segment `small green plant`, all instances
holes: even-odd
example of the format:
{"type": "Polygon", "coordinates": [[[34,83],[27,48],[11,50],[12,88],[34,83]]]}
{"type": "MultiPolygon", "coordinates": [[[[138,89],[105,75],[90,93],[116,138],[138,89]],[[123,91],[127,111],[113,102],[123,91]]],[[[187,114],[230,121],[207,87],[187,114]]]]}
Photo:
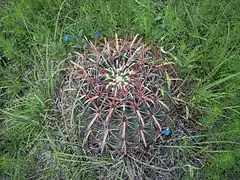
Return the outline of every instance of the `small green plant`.
{"type": "Polygon", "coordinates": [[[62,85],[61,99],[60,106],[64,108],[69,118],[67,124],[74,127],[78,118],[79,122],[81,134],[84,134],[83,145],[87,145],[89,150],[103,153],[104,150],[115,153],[120,151],[121,153],[125,154],[138,147],[146,147],[158,139],[163,139],[163,127],[174,127],[174,123],[180,118],[180,113],[177,112],[176,103],[180,108],[179,99],[181,95],[180,88],[181,80],[178,76],[174,68],[174,63],[167,61],[163,54],[156,49],[141,42],[137,35],[130,41],[119,39],[116,34],[115,39],[106,40],[98,43],[89,43],[90,47],[81,54],[77,51],[75,58],[70,61],[71,65],[68,68],[67,73],[62,85]]]}

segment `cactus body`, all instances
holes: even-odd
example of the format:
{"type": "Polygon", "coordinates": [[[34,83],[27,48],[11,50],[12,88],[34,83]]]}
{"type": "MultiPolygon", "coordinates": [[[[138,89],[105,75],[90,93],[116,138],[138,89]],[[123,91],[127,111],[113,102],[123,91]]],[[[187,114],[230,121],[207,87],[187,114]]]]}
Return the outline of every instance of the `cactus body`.
{"type": "Polygon", "coordinates": [[[68,112],[76,115],[70,118],[79,119],[80,129],[81,133],[84,137],[83,142],[88,148],[97,149],[101,152],[106,151],[119,151],[126,154],[130,149],[139,146],[146,147],[162,134],[162,126],[167,124],[167,121],[172,121],[169,113],[172,109],[172,105],[175,100],[171,97],[178,92],[175,91],[179,80],[173,67],[174,63],[166,61],[161,53],[155,49],[142,43],[136,36],[132,41],[121,40],[116,37],[114,40],[103,39],[105,41],[96,45],[90,42],[89,47],[83,54],[77,53],[76,57],[72,61],[62,88],[62,99],[68,103],[65,103],[66,109],[72,109],[68,112]],[[72,108],[74,103],[74,111],[72,108]]]}

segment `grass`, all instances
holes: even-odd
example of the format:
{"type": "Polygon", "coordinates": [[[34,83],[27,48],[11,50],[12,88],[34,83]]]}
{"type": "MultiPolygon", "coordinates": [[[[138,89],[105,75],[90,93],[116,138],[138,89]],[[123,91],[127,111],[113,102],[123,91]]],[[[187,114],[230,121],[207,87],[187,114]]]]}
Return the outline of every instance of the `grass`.
{"type": "MultiPolygon", "coordinates": [[[[94,31],[99,31],[101,36],[113,37],[116,31],[119,36],[131,38],[137,33],[144,37],[144,41],[157,46],[163,36],[163,44],[170,57],[179,64],[179,70],[183,77],[187,77],[187,87],[192,89],[192,93],[188,96],[187,101],[191,102],[189,110],[192,117],[203,124],[205,142],[203,148],[196,153],[208,153],[207,163],[200,171],[188,164],[183,164],[186,170],[185,179],[236,179],[240,178],[239,165],[239,149],[240,121],[240,76],[239,72],[240,66],[239,56],[240,26],[239,10],[240,4],[238,0],[229,1],[225,0],[171,0],[167,1],[143,0],[99,1],[85,0],[80,1],[42,0],[36,1],[24,0],[18,1],[14,0],[0,4],[0,28],[1,88],[0,92],[1,135],[1,176],[6,179],[27,179],[30,175],[38,179],[50,179],[62,176],[68,179],[97,179],[97,169],[102,168],[108,173],[109,177],[121,177],[122,170],[117,169],[109,171],[107,167],[112,161],[110,157],[98,158],[86,157],[79,147],[77,135],[71,131],[69,137],[61,130],[57,130],[56,124],[62,124],[62,119],[56,117],[53,102],[57,97],[59,83],[61,78],[62,65],[69,57],[69,52],[73,44],[80,48],[85,48],[84,35],[93,39],[94,31]],[[70,34],[71,44],[63,42],[63,37],[65,33],[70,34]]],[[[134,176],[129,163],[124,163],[121,168],[127,170],[130,178],[134,176]]]]}

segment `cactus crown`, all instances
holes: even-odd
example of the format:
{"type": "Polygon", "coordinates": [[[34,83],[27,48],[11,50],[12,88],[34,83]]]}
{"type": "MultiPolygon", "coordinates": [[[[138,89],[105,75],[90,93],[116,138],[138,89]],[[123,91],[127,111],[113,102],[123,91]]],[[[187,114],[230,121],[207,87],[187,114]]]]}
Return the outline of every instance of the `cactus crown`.
{"type": "Polygon", "coordinates": [[[173,96],[178,94],[178,90],[177,85],[180,80],[177,75],[174,69],[174,63],[168,62],[161,52],[154,48],[143,43],[136,35],[132,41],[120,39],[116,36],[115,39],[104,40],[95,45],[91,42],[89,44],[90,48],[86,49],[82,54],[76,51],[76,57],[72,61],[65,79],[62,85],[62,101],[67,101],[64,103],[67,110],[72,109],[75,119],[81,119],[80,126],[81,134],[84,134],[83,143],[91,150],[108,151],[118,151],[120,150],[126,154],[130,149],[141,146],[146,147],[156,138],[161,137],[162,131],[162,126],[167,126],[175,118],[170,115],[173,108],[174,100],[173,96]]]}

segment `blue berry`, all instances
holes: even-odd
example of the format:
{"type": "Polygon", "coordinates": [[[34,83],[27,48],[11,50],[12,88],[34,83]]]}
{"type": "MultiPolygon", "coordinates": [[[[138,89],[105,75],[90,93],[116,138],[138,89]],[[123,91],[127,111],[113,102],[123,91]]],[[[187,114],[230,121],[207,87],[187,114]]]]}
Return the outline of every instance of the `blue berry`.
{"type": "Polygon", "coordinates": [[[169,129],[163,129],[162,133],[164,134],[162,135],[169,136],[172,134],[172,131],[169,129]]]}
{"type": "Polygon", "coordinates": [[[69,34],[65,34],[63,40],[66,42],[70,40],[70,35],[69,34]]]}
{"type": "Polygon", "coordinates": [[[97,39],[98,36],[99,38],[100,32],[96,31],[95,33],[94,31],[94,35],[97,39]]]}

